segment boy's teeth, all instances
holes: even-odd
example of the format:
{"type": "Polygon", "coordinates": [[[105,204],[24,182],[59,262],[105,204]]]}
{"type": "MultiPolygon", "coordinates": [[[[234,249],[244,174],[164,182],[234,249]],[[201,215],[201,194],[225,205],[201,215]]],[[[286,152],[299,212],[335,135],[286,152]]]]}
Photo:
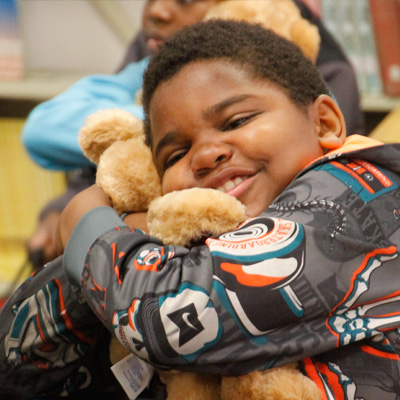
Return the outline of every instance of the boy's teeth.
{"type": "Polygon", "coordinates": [[[233,189],[233,188],[237,186],[247,178],[245,177],[237,177],[236,179],[230,180],[224,184],[224,185],[217,188],[217,190],[224,192],[226,192],[233,189]]]}

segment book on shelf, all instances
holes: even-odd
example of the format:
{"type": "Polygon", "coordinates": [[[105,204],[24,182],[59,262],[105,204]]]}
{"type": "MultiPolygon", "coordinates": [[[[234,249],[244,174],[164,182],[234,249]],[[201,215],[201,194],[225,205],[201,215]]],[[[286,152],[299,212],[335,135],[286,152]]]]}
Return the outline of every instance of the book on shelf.
{"type": "Polygon", "coordinates": [[[378,60],[376,44],[374,32],[372,24],[370,6],[368,0],[353,0],[353,11],[357,34],[358,39],[359,53],[361,58],[359,61],[358,69],[363,77],[366,91],[364,92],[374,94],[380,94],[383,90],[380,69],[378,60]]]}
{"type": "Polygon", "coordinates": [[[322,10],[322,19],[326,27],[342,48],[352,65],[356,74],[359,90],[363,93],[382,93],[382,88],[381,75],[377,55],[377,51],[374,32],[371,21],[371,14],[369,0],[321,0],[322,10]]]}
{"type": "Polygon", "coordinates": [[[383,88],[384,93],[389,96],[400,96],[400,0],[369,0],[371,12],[371,17],[374,30],[383,88]]]}
{"type": "Polygon", "coordinates": [[[17,80],[23,78],[23,56],[22,43],[19,32],[19,20],[18,15],[17,0],[0,0],[0,80],[17,80]]]}

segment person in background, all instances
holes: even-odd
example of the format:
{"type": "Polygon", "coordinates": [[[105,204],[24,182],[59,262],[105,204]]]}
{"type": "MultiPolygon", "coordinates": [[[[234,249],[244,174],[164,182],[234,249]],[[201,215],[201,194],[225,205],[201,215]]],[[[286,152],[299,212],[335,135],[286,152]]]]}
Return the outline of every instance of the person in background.
{"type": "Polygon", "coordinates": [[[95,179],[95,167],[83,155],[77,141],[77,134],[87,116],[101,108],[123,108],[143,118],[141,107],[134,104],[136,92],[141,88],[143,71],[147,65],[148,60],[136,63],[154,53],[163,41],[183,27],[200,21],[211,6],[219,0],[147,0],[142,17],[142,30],[134,40],[128,50],[123,66],[118,69],[121,73],[114,75],[97,75],[86,77],[59,96],[36,107],[28,117],[22,133],[23,144],[31,157],[37,164],[46,169],[67,171],[67,181],[68,185],[66,193],[48,203],[40,213],[35,230],[26,243],[29,260],[34,270],[55,258],[54,234],[59,215],[71,198],[78,192],[94,183],[95,179]],[[131,64],[125,71],[121,71],[131,64]]]}
{"type": "MultiPolygon", "coordinates": [[[[87,116],[101,109],[116,108],[127,110],[139,118],[143,118],[143,108],[136,103],[137,92],[142,88],[142,76],[151,55],[155,53],[162,42],[178,30],[201,20],[212,5],[219,0],[147,0],[142,17],[142,29],[129,47],[125,57],[116,74],[112,75],[92,75],[82,79],[65,92],[56,97],[37,106],[28,117],[22,133],[23,143],[32,159],[43,168],[66,171],[81,169],[74,177],[79,176],[78,184],[72,179],[68,194],[49,204],[41,214],[37,228],[27,243],[28,252],[35,267],[41,265],[36,262],[49,262],[55,253],[53,236],[57,217],[73,194],[82,189],[82,185],[90,186],[95,181],[94,174],[95,168],[83,154],[77,140],[77,135],[87,116]]],[[[365,134],[363,115],[360,108],[359,94],[354,70],[340,47],[321,22],[301,0],[294,0],[301,12],[302,16],[317,26],[321,37],[321,43],[316,65],[336,99],[344,114],[348,134],[365,134]]]]}
{"type": "Polygon", "coordinates": [[[47,203],[38,216],[38,221],[34,231],[25,244],[28,255],[28,260],[33,271],[37,270],[50,261],[54,259],[57,255],[55,244],[55,232],[59,217],[62,211],[68,203],[76,194],[94,183],[95,179],[95,167],[85,167],[87,168],[78,169],[67,173],[67,190],[61,195],[47,203]]]}
{"type": "Polygon", "coordinates": [[[324,399],[397,400],[396,383],[399,379],[400,273],[400,198],[400,144],[389,145],[358,135],[347,136],[343,115],[315,66],[294,44],[260,26],[236,21],[211,20],[186,27],[164,43],[152,58],[144,76],[143,97],[145,135],[165,193],[199,187],[223,191],[245,204],[248,219],[235,229],[190,248],[168,245],[147,234],[143,213],[131,214],[122,220],[103,191],[95,185],[77,194],[62,212],[56,241],[65,254],[27,280],[0,311],[0,397],[12,390],[23,400],[33,395],[81,394],[81,399],[105,390],[108,375],[107,365],[110,333],[130,351],[156,367],[236,376],[298,361],[302,372],[315,381],[324,399]]]}

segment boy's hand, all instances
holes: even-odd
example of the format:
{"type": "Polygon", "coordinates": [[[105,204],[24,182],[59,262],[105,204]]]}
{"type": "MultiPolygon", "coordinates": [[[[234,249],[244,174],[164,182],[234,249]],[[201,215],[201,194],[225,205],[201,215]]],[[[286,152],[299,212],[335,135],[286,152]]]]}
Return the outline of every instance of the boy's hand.
{"type": "Polygon", "coordinates": [[[78,222],[82,216],[92,209],[102,206],[106,206],[113,207],[110,199],[100,187],[94,185],[79,193],[70,201],[61,214],[56,231],[56,247],[58,255],[62,254],[72,232],[78,222]]]}

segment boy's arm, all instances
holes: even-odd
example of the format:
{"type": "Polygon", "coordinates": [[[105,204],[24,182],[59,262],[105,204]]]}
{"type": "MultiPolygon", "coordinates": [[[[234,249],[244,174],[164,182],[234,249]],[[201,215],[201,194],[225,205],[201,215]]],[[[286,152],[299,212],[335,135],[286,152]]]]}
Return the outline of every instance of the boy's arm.
{"type": "MultiPolygon", "coordinates": [[[[140,229],[145,232],[149,229],[147,227],[146,212],[129,214],[124,217],[124,223],[112,208],[112,202],[102,189],[96,185],[92,186],[78,193],[67,205],[62,212],[58,224],[56,231],[56,243],[58,255],[63,254],[66,245],[75,227],[83,216],[90,211],[99,207],[108,207],[96,212],[109,216],[106,221],[110,220],[110,225],[106,224],[104,220],[102,222],[104,227],[103,232],[115,226],[115,224],[123,226],[126,225],[140,229]]],[[[99,236],[99,231],[95,230],[93,240],[99,236]]]]}
{"type": "Polygon", "coordinates": [[[134,104],[136,92],[142,87],[142,76],[149,60],[145,59],[137,63],[129,64],[124,70],[114,75],[93,75],[83,78],[63,93],[48,101],[41,103],[31,112],[23,129],[22,138],[24,144],[32,159],[43,168],[57,170],[71,170],[91,165],[90,161],[84,156],[78,142],[78,133],[88,116],[101,109],[120,108],[131,112],[139,118],[143,118],[142,107],[134,104]]]}
{"type": "Polygon", "coordinates": [[[72,198],[61,213],[56,232],[56,242],[58,253],[62,254],[73,230],[83,215],[95,208],[100,207],[109,207],[111,212],[112,202],[102,189],[95,185],[92,186],[80,192],[72,198]]]}

